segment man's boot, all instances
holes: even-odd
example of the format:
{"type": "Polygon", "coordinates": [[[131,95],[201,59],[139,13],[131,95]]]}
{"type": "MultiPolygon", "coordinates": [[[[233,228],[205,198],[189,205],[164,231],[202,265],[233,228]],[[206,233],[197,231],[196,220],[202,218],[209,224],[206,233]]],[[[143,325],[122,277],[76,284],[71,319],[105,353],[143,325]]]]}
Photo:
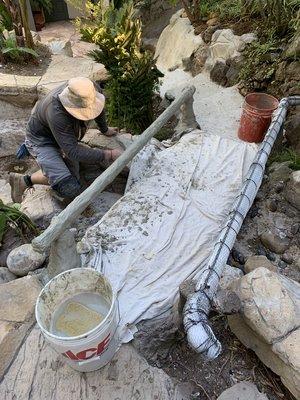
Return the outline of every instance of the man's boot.
{"type": "Polygon", "coordinates": [[[10,173],[9,177],[9,181],[11,188],[11,194],[12,200],[16,203],[21,203],[24,192],[29,186],[25,183],[24,176],[24,175],[16,173],[10,173]]]}

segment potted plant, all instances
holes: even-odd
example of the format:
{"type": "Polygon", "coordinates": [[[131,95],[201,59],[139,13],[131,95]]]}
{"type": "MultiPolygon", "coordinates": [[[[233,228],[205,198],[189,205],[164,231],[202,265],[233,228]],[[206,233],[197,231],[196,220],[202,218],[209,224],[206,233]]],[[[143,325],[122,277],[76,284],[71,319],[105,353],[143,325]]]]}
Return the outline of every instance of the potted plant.
{"type": "Polygon", "coordinates": [[[44,10],[45,12],[50,13],[52,9],[52,0],[30,0],[32,11],[33,16],[35,24],[37,31],[40,31],[45,25],[45,17],[44,10]]]}

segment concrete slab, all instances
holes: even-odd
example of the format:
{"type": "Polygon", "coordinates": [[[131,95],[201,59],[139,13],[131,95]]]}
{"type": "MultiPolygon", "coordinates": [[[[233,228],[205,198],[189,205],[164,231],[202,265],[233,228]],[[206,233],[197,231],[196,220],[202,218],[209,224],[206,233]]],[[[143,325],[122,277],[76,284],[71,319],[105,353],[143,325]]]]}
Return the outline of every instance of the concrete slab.
{"type": "Polygon", "coordinates": [[[124,345],[109,364],[102,369],[88,373],[79,373],[67,366],[62,358],[55,353],[45,341],[39,329],[35,327],[21,348],[19,353],[0,385],[0,398],[7,400],[21,400],[25,399],[36,400],[44,399],[67,400],[125,400],[129,399],[142,400],[184,400],[188,398],[181,394],[175,383],[161,370],[150,366],[134,349],[131,345],[124,345]]]}

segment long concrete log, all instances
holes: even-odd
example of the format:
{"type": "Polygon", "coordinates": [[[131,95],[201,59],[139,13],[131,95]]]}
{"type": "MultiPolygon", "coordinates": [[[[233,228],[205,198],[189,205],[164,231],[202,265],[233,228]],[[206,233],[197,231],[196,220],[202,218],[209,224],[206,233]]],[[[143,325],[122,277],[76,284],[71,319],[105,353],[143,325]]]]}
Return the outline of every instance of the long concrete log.
{"type": "Polygon", "coordinates": [[[113,164],[109,167],[82,193],[77,197],[64,209],[50,226],[40,235],[32,241],[32,245],[35,250],[39,252],[45,252],[50,246],[52,242],[62,234],[96,197],[101,192],[106,188],[134,157],[180,108],[182,104],[186,103],[195,93],[195,87],[191,86],[184,89],[180,96],[153,122],[113,164]]]}

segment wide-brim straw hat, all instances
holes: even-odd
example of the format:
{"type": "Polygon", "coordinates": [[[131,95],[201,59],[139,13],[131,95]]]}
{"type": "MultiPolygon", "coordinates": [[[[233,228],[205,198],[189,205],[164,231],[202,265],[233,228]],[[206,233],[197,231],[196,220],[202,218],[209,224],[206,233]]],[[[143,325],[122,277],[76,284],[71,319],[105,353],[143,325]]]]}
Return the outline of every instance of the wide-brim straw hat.
{"type": "Polygon", "coordinates": [[[66,88],[59,94],[59,98],[63,106],[67,111],[71,115],[80,120],[86,121],[95,119],[96,117],[100,115],[104,108],[105,103],[105,99],[104,95],[96,91],[95,87],[91,79],[80,77],[70,79],[66,88]]]}

